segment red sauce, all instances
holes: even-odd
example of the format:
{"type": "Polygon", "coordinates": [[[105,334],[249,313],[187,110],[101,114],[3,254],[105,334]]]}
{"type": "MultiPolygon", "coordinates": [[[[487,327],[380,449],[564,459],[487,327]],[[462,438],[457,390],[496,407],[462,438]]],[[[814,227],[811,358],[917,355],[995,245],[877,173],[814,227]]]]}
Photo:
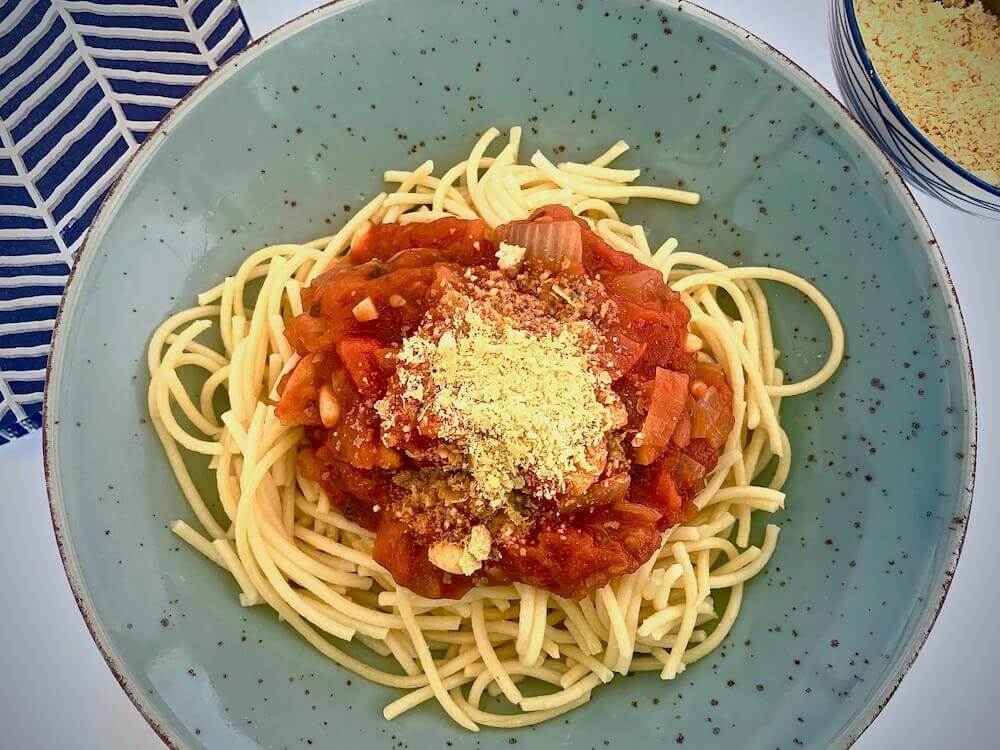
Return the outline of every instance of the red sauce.
{"type": "MultiPolygon", "coordinates": [[[[634,571],[658,549],[663,529],[688,520],[695,512],[693,501],[717,461],[719,449],[733,426],[732,393],[720,368],[700,362],[685,346],[689,313],[677,295],[663,282],[661,274],[605,243],[582,220],[582,273],[599,283],[611,305],[599,319],[615,374],[612,387],[628,411],[623,458],[568,508],[555,501],[541,512],[526,538],[494,538],[494,554],[475,577],[448,574],[428,562],[430,539],[426,530],[407,524],[394,509],[400,498],[392,476],[422,466],[419,453],[387,450],[374,404],[385,395],[395,368],[394,355],[429,312],[433,315],[444,289],[460,284],[469,267],[485,273],[497,270],[495,235],[483,222],[445,219],[424,224],[375,226],[354,244],[345,262],[321,275],[303,294],[304,313],[290,322],[286,336],[303,359],[281,384],[277,415],[286,424],[305,425],[308,444],[299,453],[300,468],[307,477],[318,482],[347,517],[377,533],[373,556],[402,585],[429,598],[459,597],[478,581],[530,583],[566,597],[579,598],[618,575],[634,571]],[[329,384],[341,406],[341,417],[333,429],[323,428],[318,403],[320,388],[329,384]],[[352,309],[367,297],[379,312],[376,320],[359,321],[352,309]]],[[[562,221],[575,218],[565,206],[546,206],[527,221],[562,221]]]]}

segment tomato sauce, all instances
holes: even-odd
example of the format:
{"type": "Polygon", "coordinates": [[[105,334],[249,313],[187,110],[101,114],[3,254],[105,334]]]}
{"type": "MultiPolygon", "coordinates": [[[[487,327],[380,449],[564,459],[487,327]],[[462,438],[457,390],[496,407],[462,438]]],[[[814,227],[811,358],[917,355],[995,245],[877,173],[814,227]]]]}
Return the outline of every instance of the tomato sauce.
{"type": "Polygon", "coordinates": [[[444,219],[423,224],[373,226],[357,239],[345,260],[319,277],[303,293],[303,314],[289,322],[286,336],[302,360],[281,382],[277,414],[283,423],[304,426],[307,438],[298,458],[302,474],[320,484],[345,516],[377,533],[373,556],[401,585],[430,598],[456,598],[478,582],[524,582],[576,599],[619,575],[634,571],[659,548],[663,530],[692,518],[695,499],[733,426],[732,392],[721,369],[686,348],[689,314],[678,295],[664,283],[661,273],[612,248],[564,206],[540,208],[527,222],[577,221],[581,228],[582,256],[573,271],[599,283],[610,304],[600,322],[612,363],[613,388],[629,416],[622,430],[624,458],[610,467],[580,496],[565,504],[558,498],[540,511],[526,537],[495,539],[491,557],[474,577],[447,573],[428,561],[428,531],[408,525],[394,509],[399,501],[398,473],[422,467],[420,444],[403,451],[387,448],[374,404],[386,394],[403,341],[437,308],[443,291],[460,283],[469,268],[496,271],[498,238],[482,221],[444,219]],[[332,395],[339,407],[336,424],[324,427],[323,392],[332,395]],[[378,317],[358,316],[359,302],[372,301],[378,317]]]}

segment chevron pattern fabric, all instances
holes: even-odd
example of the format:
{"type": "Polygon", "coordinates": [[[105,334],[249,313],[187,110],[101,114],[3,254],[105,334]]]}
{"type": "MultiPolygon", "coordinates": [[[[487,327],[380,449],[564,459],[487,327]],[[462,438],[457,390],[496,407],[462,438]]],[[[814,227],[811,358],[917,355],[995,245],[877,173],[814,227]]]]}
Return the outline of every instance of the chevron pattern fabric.
{"type": "Polygon", "coordinates": [[[56,313],[69,270],[106,192],[133,152],[171,107],[206,75],[251,41],[239,7],[230,0],[0,0],[0,445],[40,426],[46,364],[56,313]]]}

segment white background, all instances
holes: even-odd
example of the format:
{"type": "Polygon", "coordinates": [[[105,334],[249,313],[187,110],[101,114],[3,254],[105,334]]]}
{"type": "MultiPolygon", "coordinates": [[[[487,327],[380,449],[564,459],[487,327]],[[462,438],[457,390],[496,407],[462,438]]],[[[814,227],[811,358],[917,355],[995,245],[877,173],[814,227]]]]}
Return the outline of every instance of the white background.
{"type": "MultiPolygon", "coordinates": [[[[859,749],[998,748],[1000,729],[1000,634],[995,539],[1000,530],[1000,510],[993,501],[1000,492],[1000,398],[993,383],[1000,356],[994,269],[1000,264],[1000,223],[968,217],[923,196],[918,197],[936,234],[957,287],[967,323],[979,385],[979,466],[974,507],[963,556],[947,603],[922,654],[889,705],[855,747],[859,749]]],[[[0,749],[70,748],[116,750],[160,750],[164,747],[121,691],[87,633],[65,579],[54,540],[42,477],[41,438],[37,433],[0,449],[0,495],[3,509],[0,524],[0,749]]],[[[828,49],[825,0],[701,0],[703,4],[771,42],[836,93],[828,49]]],[[[309,0],[240,0],[254,37],[319,3],[309,0]]]]}

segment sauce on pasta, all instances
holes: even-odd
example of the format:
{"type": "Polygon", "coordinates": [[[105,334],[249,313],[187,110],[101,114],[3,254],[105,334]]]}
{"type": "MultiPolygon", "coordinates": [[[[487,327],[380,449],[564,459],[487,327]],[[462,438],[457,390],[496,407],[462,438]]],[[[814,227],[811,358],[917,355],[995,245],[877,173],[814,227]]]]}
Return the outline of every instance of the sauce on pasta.
{"type": "Polygon", "coordinates": [[[384,174],[395,190],[379,194],[330,237],[264,247],[154,331],[148,350],[150,418],[200,531],[183,519],[170,529],[231,576],[242,607],[267,606],[326,658],[378,684],[405,691],[383,708],[389,720],[433,698],[458,726],[516,728],[550,720],[587,702],[596,688],[622,674],[653,671],[670,681],[722,644],[739,614],[745,586],[764,570],[778,546],[778,525],[753,533],[753,515],[781,510],[793,447],[779,420],[782,400],[816,389],[834,374],[844,354],[844,334],[835,309],[809,281],[778,268],[728,266],[710,257],[680,250],[672,237],[652,247],[644,227],[623,222],[618,207],[637,198],[694,206],[700,197],[686,190],[634,184],[640,172],[609,166],[629,149],[620,141],[590,161],[553,163],[539,151],[520,163],[521,129],[514,126],[504,147],[489,153],[500,132],[490,127],[465,159],[436,176],[433,162],[384,174]],[[772,334],[770,308],[761,282],[786,284],[813,302],[828,324],[830,353],[815,374],[787,383],[772,334]],[[216,482],[208,497],[194,484],[186,462],[192,453],[208,457],[216,482]],[[353,640],[396,665],[385,670],[340,648],[353,640]],[[507,710],[486,710],[484,695],[503,695],[507,710]],[[547,692],[521,693],[523,680],[546,684],[547,692]]]}
{"type": "Polygon", "coordinates": [[[482,220],[440,219],[424,224],[370,226],[360,233],[345,261],[318,277],[302,294],[304,312],[290,321],[286,336],[302,359],[282,380],[276,414],[284,424],[307,427],[298,463],[306,478],[318,482],[346,517],[376,532],[373,556],[400,584],[427,598],[459,598],[477,583],[526,583],[576,600],[623,574],[632,573],[659,548],[662,531],[687,520],[733,424],[732,392],[719,366],[697,360],[697,350],[687,345],[689,311],[659,273],[611,246],[565,206],[551,205],[537,209],[528,219],[489,229],[482,220]]]}

